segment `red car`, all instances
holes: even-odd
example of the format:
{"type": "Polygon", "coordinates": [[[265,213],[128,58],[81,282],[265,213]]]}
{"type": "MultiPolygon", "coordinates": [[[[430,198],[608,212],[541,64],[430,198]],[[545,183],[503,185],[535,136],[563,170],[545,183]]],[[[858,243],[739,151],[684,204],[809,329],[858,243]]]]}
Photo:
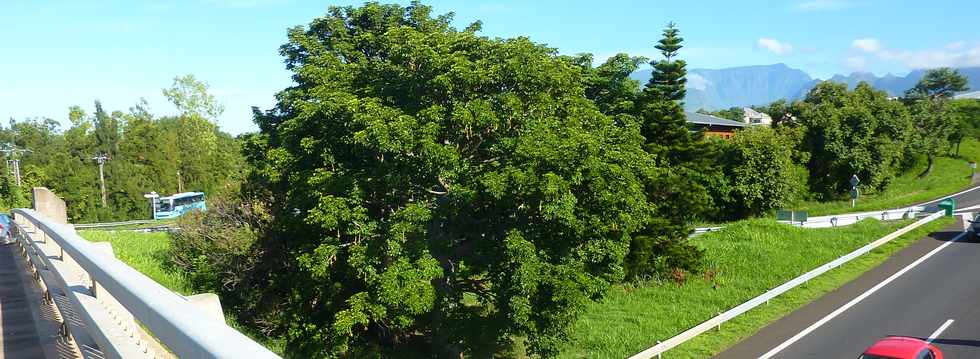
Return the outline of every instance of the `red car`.
{"type": "Polygon", "coordinates": [[[880,340],[867,349],[858,359],[944,359],[943,354],[938,348],[923,340],[917,338],[897,336],[891,336],[880,340]]]}

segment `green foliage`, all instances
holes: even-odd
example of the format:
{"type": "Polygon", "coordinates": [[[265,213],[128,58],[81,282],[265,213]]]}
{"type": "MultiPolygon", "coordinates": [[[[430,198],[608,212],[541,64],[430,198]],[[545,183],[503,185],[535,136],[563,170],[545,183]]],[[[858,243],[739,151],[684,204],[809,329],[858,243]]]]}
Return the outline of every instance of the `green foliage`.
{"type": "Polygon", "coordinates": [[[959,99],[949,101],[949,111],[956,124],[956,128],[949,140],[956,145],[956,154],[960,154],[960,146],[964,139],[980,139],[980,100],[974,99],[959,99]]]}
{"type": "Polygon", "coordinates": [[[906,92],[906,97],[913,98],[921,97],[936,98],[951,98],[957,92],[967,91],[969,89],[967,85],[967,78],[960,74],[958,70],[945,67],[929,70],[917,84],[906,92]]]}
{"type": "Polygon", "coordinates": [[[623,277],[622,262],[629,244],[629,234],[644,228],[655,209],[645,191],[657,174],[651,157],[644,151],[638,125],[614,122],[582,95],[586,92],[581,65],[525,38],[493,39],[476,35],[477,25],[461,31],[451,28],[449,14],[432,18],[430,8],[415,3],[407,7],[369,3],[362,7],[334,7],[305,27],[291,28],[288,43],[280,49],[297,85],[281,92],[276,109],[256,118],[262,133],[250,137],[245,145],[248,160],[254,168],[245,187],[250,196],[268,197],[274,219],[261,246],[265,266],[275,265],[262,295],[266,312],[278,316],[279,332],[287,337],[290,355],[308,357],[368,353],[377,348],[398,348],[421,341],[436,355],[458,356],[487,341],[506,344],[515,336],[527,337],[530,351],[546,356],[555,354],[568,326],[583,306],[623,277]]]}
{"type": "Polygon", "coordinates": [[[575,59],[583,68],[583,80],[585,84],[585,96],[596,103],[600,111],[610,116],[633,113],[639,89],[639,83],[628,76],[639,69],[640,64],[648,60],[642,57],[633,57],[621,53],[610,58],[604,63],[596,68],[592,68],[592,56],[588,54],[582,55],[575,59]]]}
{"type": "Polygon", "coordinates": [[[904,153],[909,149],[913,125],[909,112],[901,102],[888,100],[887,94],[872,88],[866,83],[861,83],[852,91],[848,91],[846,85],[823,81],[810,91],[803,102],[795,104],[793,110],[796,114],[796,124],[802,128],[802,147],[810,156],[807,165],[810,176],[809,184],[812,191],[822,199],[827,200],[850,189],[849,178],[856,174],[861,180],[861,188],[872,191],[882,190],[893,179],[900,169],[904,153]]]}
{"type": "MultiPolygon", "coordinates": [[[[153,191],[163,194],[176,193],[179,172],[185,190],[198,190],[217,195],[237,192],[237,182],[241,180],[244,163],[238,140],[219,130],[213,123],[194,113],[172,117],[154,118],[143,100],[127,112],[115,111],[108,113],[97,100],[90,116],[80,106],[72,106],[67,114],[72,126],[62,131],[58,122],[48,119],[42,120],[12,121],[9,127],[0,129],[0,141],[33,151],[19,154],[23,184],[18,190],[11,182],[0,182],[0,199],[8,206],[26,206],[30,188],[36,186],[48,187],[65,199],[70,220],[75,223],[150,218],[149,205],[143,194],[153,191]],[[110,157],[105,166],[108,206],[102,207],[98,165],[91,159],[100,153],[110,157]]],[[[211,98],[207,94],[198,93],[193,96],[211,98]]]]}
{"type": "Polygon", "coordinates": [[[980,142],[971,138],[963,141],[961,158],[936,157],[935,167],[931,175],[924,177],[918,177],[928,165],[923,161],[918,161],[893,180],[885,190],[872,193],[862,194],[856,203],[856,207],[851,208],[850,197],[843,196],[831,201],[819,201],[805,198],[789,207],[795,210],[807,211],[812,216],[817,216],[905,207],[910,205],[944,197],[968,188],[972,186],[972,171],[968,165],[968,161],[980,161],[980,142]]]}
{"type": "Polygon", "coordinates": [[[257,229],[268,220],[268,215],[262,203],[242,202],[234,199],[212,198],[207,213],[195,212],[179,217],[176,224],[182,230],[170,233],[171,249],[167,263],[185,275],[189,286],[196,291],[219,293],[224,307],[237,314],[239,322],[260,326],[257,319],[248,315],[253,312],[252,307],[256,305],[257,300],[248,294],[259,292],[253,287],[261,284],[255,280],[262,277],[257,271],[256,264],[261,256],[255,243],[261,236],[257,229]]]}
{"type": "Polygon", "coordinates": [[[677,58],[683,39],[679,35],[679,30],[671,22],[663,32],[663,37],[655,47],[662,52],[663,60],[655,60],[650,63],[653,68],[650,79],[639,98],[639,116],[641,120],[642,132],[647,141],[648,151],[660,157],[661,163],[679,164],[690,160],[692,149],[698,137],[691,135],[684,115],[682,101],[686,93],[686,62],[677,58]]]}
{"type": "Polygon", "coordinates": [[[726,165],[726,175],[730,178],[731,188],[731,201],[723,206],[729,212],[729,218],[742,218],[760,215],[791,202],[802,186],[797,175],[800,170],[793,162],[793,141],[782,133],[768,127],[756,126],[739,131],[738,135],[733,137],[724,159],[726,165]]]}
{"type": "Polygon", "coordinates": [[[928,164],[926,170],[920,175],[923,177],[929,174],[933,168],[934,157],[945,152],[951,141],[957,143],[963,134],[957,132],[959,123],[950,110],[948,102],[955,92],[967,90],[967,79],[956,70],[948,68],[939,68],[927,71],[915,87],[907,91],[905,101],[909,106],[916,129],[913,138],[914,153],[923,154],[927,157],[928,164]]]}
{"type": "Polygon", "coordinates": [[[209,85],[202,81],[197,80],[192,74],[185,74],[187,75],[175,77],[172,86],[162,91],[163,95],[185,116],[195,116],[213,120],[220,116],[224,111],[224,106],[219,103],[213,96],[207,92],[209,85]]]}

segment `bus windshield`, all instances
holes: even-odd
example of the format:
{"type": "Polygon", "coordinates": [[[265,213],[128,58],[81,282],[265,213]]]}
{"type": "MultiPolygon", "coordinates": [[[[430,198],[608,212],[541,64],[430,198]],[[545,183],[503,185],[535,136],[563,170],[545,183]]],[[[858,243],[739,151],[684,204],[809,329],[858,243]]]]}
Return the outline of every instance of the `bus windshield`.
{"type": "Polygon", "coordinates": [[[171,202],[169,200],[159,201],[157,208],[157,212],[168,212],[172,210],[171,202]]]}

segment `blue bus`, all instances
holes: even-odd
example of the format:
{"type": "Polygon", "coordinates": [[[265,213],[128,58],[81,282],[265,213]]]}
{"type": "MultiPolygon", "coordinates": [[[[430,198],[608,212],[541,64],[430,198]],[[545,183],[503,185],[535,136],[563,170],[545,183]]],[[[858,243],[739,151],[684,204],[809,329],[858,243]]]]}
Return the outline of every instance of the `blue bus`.
{"type": "Polygon", "coordinates": [[[166,197],[159,197],[155,203],[154,219],[162,219],[175,218],[193,210],[206,211],[204,192],[186,192],[176,194],[166,197]]]}

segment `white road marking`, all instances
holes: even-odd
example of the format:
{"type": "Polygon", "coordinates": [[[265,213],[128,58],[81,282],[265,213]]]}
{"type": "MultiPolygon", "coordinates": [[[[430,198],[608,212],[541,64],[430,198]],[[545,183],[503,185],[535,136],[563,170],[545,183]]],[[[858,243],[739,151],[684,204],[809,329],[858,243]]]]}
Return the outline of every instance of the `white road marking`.
{"type": "Polygon", "coordinates": [[[969,211],[973,210],[980,209],[980,205],[973,205],[975,206],[971,206],[962,208],[958,208],[955,210],[956,212],[969,211]]]}
{"type": "Polygon", "coordinates": [[[967,232],[963,232],[951,240],[943,244],[916,260],[860,295],[816,322],[795,335],[759,357],[761,359],[769,359],[810,333],[828,322],[877,291],[940,251],[955,242],[960,240],[967,232]]]}
{"type": "Polygon", "coordinates": [[[951,325],[954,321],[953,319],[948,319],[947,321],[933,332],[926,341],[926,342],[931,344],[939,335],[951,325]]]}
{"type": "Polygon", "coordinates": [[[953,197],[979,189],[980,189],[980,186],[975,186],[973,187],[954,194],[946,196],[941,198],[918,204],[917,206],[921,206],[941,201],[942,200],[953,197]]]}

